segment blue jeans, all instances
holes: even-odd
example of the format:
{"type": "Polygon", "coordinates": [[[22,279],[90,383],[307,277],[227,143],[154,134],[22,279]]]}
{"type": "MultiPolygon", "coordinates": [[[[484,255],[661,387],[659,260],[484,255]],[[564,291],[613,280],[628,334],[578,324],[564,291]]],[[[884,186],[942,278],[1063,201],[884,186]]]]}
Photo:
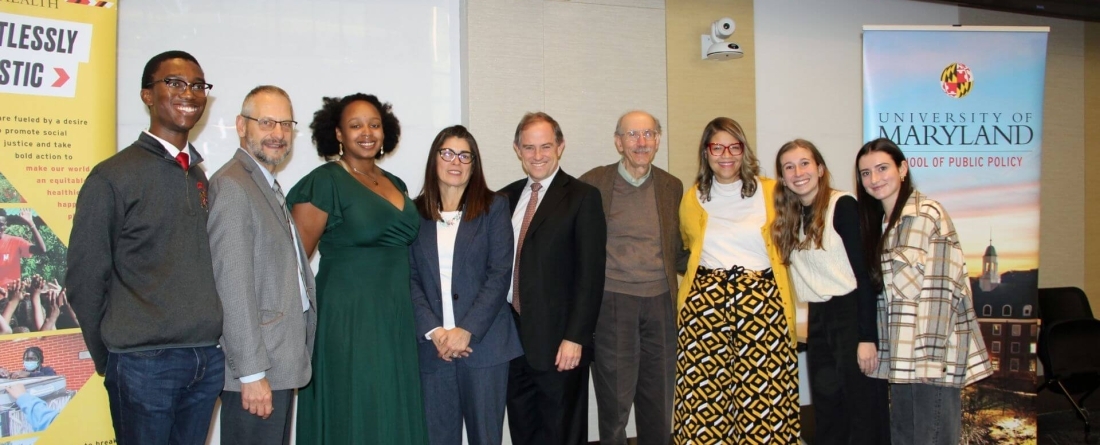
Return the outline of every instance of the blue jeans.
{"type": "Polygon", "coordinates": [[[125,353],[109,353],[104,383],[108,393],[113,424],[118,445],[153,445],[160,444],[183,445],[200,445],[205,444],[212,417],[213,407],[224,384],[224,354],[218,346],[191,348],[171,348],[125,353]]]}
{"type": "Polygon", "coordinates": [[[890,412],[891,432],[891,440],[894,445],[956,445],[960,442],[962,417],[961,404],[961,388],[956,388],[914,383],[916,384],[890,384],[891,404],[890,412]]]}

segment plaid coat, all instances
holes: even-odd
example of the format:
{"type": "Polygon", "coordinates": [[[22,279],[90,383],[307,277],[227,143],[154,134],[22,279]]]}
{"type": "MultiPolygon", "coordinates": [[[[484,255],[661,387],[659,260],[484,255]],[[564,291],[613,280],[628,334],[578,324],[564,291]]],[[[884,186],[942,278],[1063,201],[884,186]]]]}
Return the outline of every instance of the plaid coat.
{"type": "Polygon", "coordinates": [[[884,292],[878,300],[878,320],[880,336],[879,367],[872,377],[888,379],[894,383],[923,383],[941,386],[961,387],[990,375],[992,370],[973,306],[972,295],[962,250],[952,221],[940,204],[915,191],[905,203],[898,223],[887,232],[882,257],[884,292]]]}

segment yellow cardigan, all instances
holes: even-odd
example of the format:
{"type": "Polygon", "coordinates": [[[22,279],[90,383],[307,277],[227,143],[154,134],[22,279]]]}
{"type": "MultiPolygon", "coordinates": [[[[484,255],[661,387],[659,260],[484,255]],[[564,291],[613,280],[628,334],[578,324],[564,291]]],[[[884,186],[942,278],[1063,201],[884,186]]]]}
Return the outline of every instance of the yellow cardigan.
{"type": "MultiPolygon", "coordinates": [[[[699,265],[708,215],[700,203],[698,197],[698,184],[694,184],[683,196],[679,210],[681,235],[684,243],[690,250],[687,269],[678,291],[678,309],[684,305],[699,265]]],[[[782,300],[793,347],[797,345],[795,305],[787,267],[782,264],[781,257],[771,235],[771,225],[775,217],[774,200],[775,180],[764,177],[757,177],[760,184],[758,192],[763,192],[766,210],[766,221],[761,231],[768,253],[779,294],[782,300]]]]}

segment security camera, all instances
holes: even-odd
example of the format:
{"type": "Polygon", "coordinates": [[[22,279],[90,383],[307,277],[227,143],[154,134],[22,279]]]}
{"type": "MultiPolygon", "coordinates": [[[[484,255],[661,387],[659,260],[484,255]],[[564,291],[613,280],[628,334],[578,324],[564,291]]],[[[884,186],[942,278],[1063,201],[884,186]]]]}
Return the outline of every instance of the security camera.
{"type": "Polygon", "coordinates": [[[735,23],[732,19],[727,17],[728,18],[722,18],[712,23],[712,35],[717,39],[725,39],[731,37],[735,30],[735,23]]]}
{"type": "Polygon", "coordinates": [[[701,53],[702,59],[717,60],[736,58],[741,58],[743,55],[743,51],[738,44],[731,42],[727,42],[726,39],[732,36],[736,28],[735,23],[732,19],[728,18],[722,18],[712,23],[710,35],[701,35],[701,53]]]}

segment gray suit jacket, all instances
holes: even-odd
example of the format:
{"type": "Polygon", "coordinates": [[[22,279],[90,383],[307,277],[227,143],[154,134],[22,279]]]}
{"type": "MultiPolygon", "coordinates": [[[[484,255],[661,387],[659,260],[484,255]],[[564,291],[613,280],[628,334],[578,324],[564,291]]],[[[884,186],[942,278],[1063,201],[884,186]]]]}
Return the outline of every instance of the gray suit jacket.
{"type": "Polygon", "coordinates": [[[299,255],[311,308],[303,315],[294,240],[286,216],[258,164],[242,150],[237,150],[233,158],[214,174],[210,181],[208,227],[216,287],[222,303],[224,318],[222,344],[226,358],[225,390],[240,391],[240,377],[264,372],[273,391],[304,387],[311,379],[311,357],[316,326],[316,306],[314,278],[307,258],[299,255]]]}
{"type": "MultiPolygon", "coordinates": [[[[504,363],[523,354],[518,335],[506,297],[511,282],[514,238],[508,204],[506,197],[498,196],[492,203],[489,213],[474,219],[460,223],[455,243],[452,271],[451,296],[456,325],[471,333],[470,347],[474,351],[469,357],[458,360],[459,366],[486,367],[504,363]]],[[[418,238],[410,247],[411,296],[414,307],[421,372],[435,372],[447,364],[438,358],[435,345],[423,335],[443,323],[436,221],[421,221],[418,238]]]]}
{"type": "MultiPolygon", "coordinates": [[[[651,177],[653,181],[659,219],[662,254],[667,278],[674,303],[677,297],[677,272],[682,273],[686,267],[689,251],[684,249],[679,227],[679,207],[683,194],[682,181],[656,166],[651,166],[651,177]]],[[[594,168],[580,177],[580,180],[590,184],[600,190],[605,215],[609,215],[614,193],[613,192],[615,178],[619,176],[618,168],[619,162],[594,168]]]]}

